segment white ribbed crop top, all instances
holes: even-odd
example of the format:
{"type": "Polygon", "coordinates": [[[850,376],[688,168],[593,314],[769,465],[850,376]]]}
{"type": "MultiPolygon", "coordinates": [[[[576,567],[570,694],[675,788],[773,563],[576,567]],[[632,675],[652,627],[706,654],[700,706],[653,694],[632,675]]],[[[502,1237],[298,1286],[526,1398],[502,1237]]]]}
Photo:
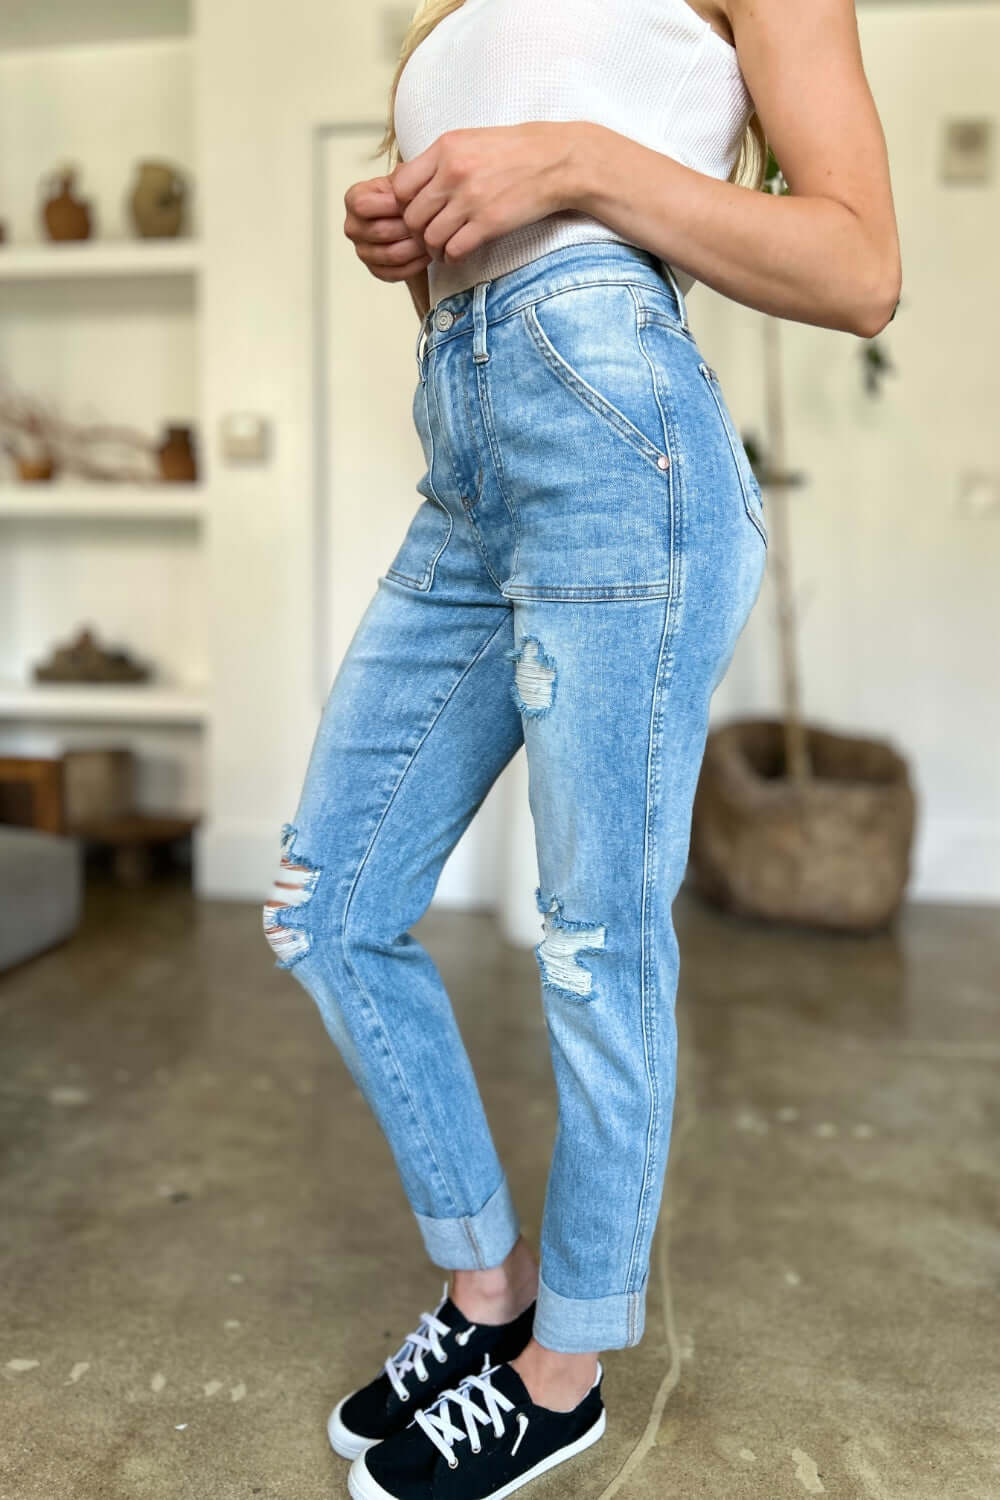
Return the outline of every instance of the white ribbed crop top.
{"type": "MultiPolygon", "coordinates": [[[[706,174],[725,180],[734,166],[753,105],[734,48],[684,0],[627,0],[616,6],[605,0],[467,0],[443,19],[411,55],[398,82],[394,121],[401,159],[411,161],[447,130],[548,120],[587,120],[614,130],[706,174]]],[[[480,280],[492,279],[560,246],[591,240],[627,240],[601,221],[576,210],[559,212],[493,240],[451,266],[434,260],[427,266],[431,304],[480,280]]],[[[696,278],[674,269],[681,290],[686,293],[696,278]]]]}

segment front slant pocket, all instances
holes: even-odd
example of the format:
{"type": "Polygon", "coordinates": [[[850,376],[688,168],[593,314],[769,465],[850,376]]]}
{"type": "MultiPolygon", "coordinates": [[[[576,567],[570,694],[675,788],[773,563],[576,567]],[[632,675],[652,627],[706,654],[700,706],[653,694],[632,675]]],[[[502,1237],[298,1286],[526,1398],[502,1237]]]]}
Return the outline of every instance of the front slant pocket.
{"type": "Polygon", "coordinates": [[[762,489],[754,474],[744,445],[737,431],[723,393],[717,372],[703,360],[698,366],[713,396],[733,457],[740,483],[746,514],[758,532],[766,548],[768,540],[764,516],[762,489]]]}
{"type": "Polygon", "coordinates": [[[428,401],[426,380],[421,380],[417,385],[412,406],[413,418],[423,448],[426,470],[416,487],[418,493],[425,497],[413,516],[398,551],[386,571],[386,576],[409,587],[425,591],[431,588],[436,563],[448,543],[454,523],[452,515],[438,499],[433,490],[431,477],[433,468],[434,448],[427,406],[428,401]]]}
{"type": "Polygon", "coordinates": [[[649,361],[640,342],[637,302],[627,284],[599,282],[558,291],[525,308],[525,323],[535,349],[562,388],[602,421],[654,468],[662,472],[670,464],[666,421],[649,361]]]}

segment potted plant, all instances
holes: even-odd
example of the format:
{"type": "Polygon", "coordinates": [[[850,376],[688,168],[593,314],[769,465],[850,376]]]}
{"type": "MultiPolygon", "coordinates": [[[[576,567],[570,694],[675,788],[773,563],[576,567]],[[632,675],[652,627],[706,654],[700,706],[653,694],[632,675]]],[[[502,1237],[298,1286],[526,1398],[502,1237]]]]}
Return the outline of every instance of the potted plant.
{"type": "MultiPolygon", "coordinates": [[[[748,458],[768,500],[769,560],[775,600],[782,706],[780,718],[749,718],[729,722],[709,732],[693,809],[690,874],[695,889],[710,902],[731,912],[773,921],[858,932],[885,928],[899,909],[908,879],[917,801],[905,758],[888,742],[806,723],[803,711],[795,596],[787,521],[788,494],[805,476],[786,470],[779,319],[763,317],[766,449],[744,437],[748,458]]],[[[874,340],[863,349],[866,388],[873,393],[891,363],[874,340]]],[[[778,194],[788,191],[778,164],[770,151],[764,189],[778,194]]]]}

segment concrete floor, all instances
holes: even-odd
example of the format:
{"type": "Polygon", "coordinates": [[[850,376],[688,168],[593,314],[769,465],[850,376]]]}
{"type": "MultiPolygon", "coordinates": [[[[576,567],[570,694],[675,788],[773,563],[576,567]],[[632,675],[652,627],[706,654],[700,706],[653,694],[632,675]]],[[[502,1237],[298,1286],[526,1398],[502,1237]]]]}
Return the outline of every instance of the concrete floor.
{"type": "MultiPolygon", "coordinates": [[[[199,903],[170,885],[140,895],[90,886],[84,929],[69,943],[0,979],[4,1171],[1,1184],[0,1495],[6,1500],[313,1500],[346,1494],[345,1465],[328,1451],[323,1424],[333,1400],[372,1374],[440,1291],[442,1273],[427,1264],[384,1143],[302,989],[272,965],[254,904],[199,903]]],[[[606,1355],[609,1433],[595,1449],[524,1491],[543,1500],[667,1497],[769,1500],[823,1494],[848,1500],[993,1500],[1000,1496],[1000,1194],[999,1000],[1000,928],[995,910],[910,908],[895,936],[866,940],[805,936],[724,920],[682,895],[681,1071],[670,1168],[642,1344],[606,1355]]],[[[452,992],[529,1235],[536,1235],[554,1121],[554,1100],[533,955],[505,946],[487,914],[429,913],[418,928],[452,992]]]]}

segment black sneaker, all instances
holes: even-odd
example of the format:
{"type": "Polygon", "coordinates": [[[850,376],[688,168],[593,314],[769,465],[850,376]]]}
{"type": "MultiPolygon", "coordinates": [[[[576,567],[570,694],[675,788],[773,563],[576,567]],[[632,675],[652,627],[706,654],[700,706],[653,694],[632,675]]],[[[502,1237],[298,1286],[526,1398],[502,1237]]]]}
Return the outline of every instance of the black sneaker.
{"type": "Polygon", "coordinates": [[[510,1364],[486,1365],[478,1375],[468,1376],[415,1414],[409,1425],[354,1461],[347,1477],[352,1500],[501,1500],[549,1469],[578,1454],[601,1438],[605,1429],[606,1415],[601,1394],[603,1369],[599,1361],[596,1381],[576,1408],[564,1413],[533,1404],[521,1378],[510,1364]]]}
{"type": "Polygon", "coordinates": [[[442,1296],[433,1313],[423,1312],[417,1330],[410,1333],[395,1355],[386,1360],[382,1371],[369,1384],[341,1399],[331,1413],[326,1427],[332,1448],[344,1458],[354,1459],[411,1421],[416,1408],[429,1404],[443,1390],[494,1361],[512,1359],[522,1352],[532,1336],[535,1305],[534,1301],[518,1318],[503,1324],[472,1324],[449,1298],[446,1279],[442,1296]]]}

